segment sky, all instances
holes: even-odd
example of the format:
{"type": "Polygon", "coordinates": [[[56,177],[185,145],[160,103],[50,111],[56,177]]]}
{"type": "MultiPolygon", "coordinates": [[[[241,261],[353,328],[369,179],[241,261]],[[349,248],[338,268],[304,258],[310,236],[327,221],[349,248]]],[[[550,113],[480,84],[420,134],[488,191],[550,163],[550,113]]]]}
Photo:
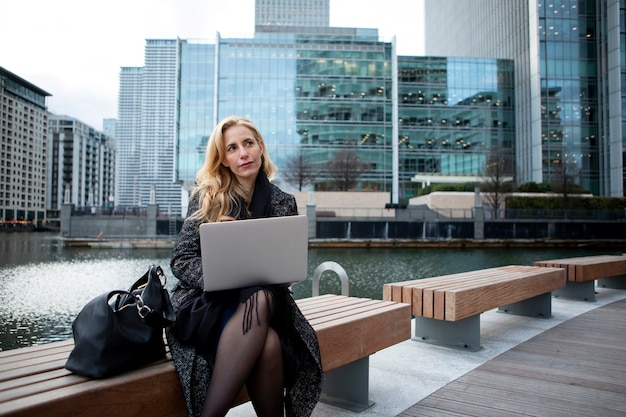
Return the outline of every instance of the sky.
{"type": "MultiPolygon", "coordinates": [[[[145,39],[206,39],[213,42],[218,31],[222,37],[252,36],[254,29],[254,0],[4,0],[0,12],[0,66],[51,94],[47,101],[49,111],[59,115],[67,115],[83,121],[98,130],[102,130],[102,119],[116,118],[120,67],[144,66],[145,39]]],[[[423,55],[423,0],[330,0],[330,26],[337,27],[377,28],[382,39],[389,42],[395,36],[399,55],[423,55]]]]}

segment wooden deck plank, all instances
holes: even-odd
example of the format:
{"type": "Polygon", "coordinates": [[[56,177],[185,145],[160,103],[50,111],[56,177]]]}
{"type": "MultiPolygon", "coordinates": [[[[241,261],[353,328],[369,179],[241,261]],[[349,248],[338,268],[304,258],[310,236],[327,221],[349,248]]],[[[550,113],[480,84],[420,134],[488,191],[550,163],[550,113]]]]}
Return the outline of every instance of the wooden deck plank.
{"type": "MultiPolygon", "coordinates": [[[[575,386],[569,386],[562,380],[558,382],[537,380],[531,376],[524,378],[508,375],[504,372],[498,371],[498,372],[482,370],[477,370],[472,376],[471,385],[476,389],[496,389],[509,386],[511,383],[515,383],[517,387],[516,392],[526,395],[545,395],[549,398],[574,394],[575,399],[572,401],[581,401],[585,403],[593,402],[594,399],[613,402],[614,406],[618,406],[624,402],[624,394],[609,391],[605,391],[598,389],[589,389],[585,387],[575,386]]],[[[464,382],[468,382],[461,378],[457,381],[464,382]]]]}
{"type": "Polygon", "coordinates": [[[528,415],[573,416],[626,416],[626,327],[626,299],[595,309],[560,324],[540,334],[487,362],[440,389],[397,416],[400,417],[413,417],[425,415],[488,416],[528,415]]]}
{"type": "Polygon", "coordinates": [[[437,396],[438,401],[444,400],[456,404],[460,403],[466,406],[469,404],[480,407],[484,411],[483,415],[522,415],[520,410],[524,410],[523,415],[545,416],[560,416],[564,417],[579,416],[593,416],[595,411],[592,406],[577,399],[570,404],[576,407],[573,411],[561,402],[556,401],[550,396],[538,389],[532,392],[525,392],[516,388],[515,396],[507,386],[483,387],[473,383],[464,383],[461,378],[449,384],[449,389],[441,392],[437,396]]]}

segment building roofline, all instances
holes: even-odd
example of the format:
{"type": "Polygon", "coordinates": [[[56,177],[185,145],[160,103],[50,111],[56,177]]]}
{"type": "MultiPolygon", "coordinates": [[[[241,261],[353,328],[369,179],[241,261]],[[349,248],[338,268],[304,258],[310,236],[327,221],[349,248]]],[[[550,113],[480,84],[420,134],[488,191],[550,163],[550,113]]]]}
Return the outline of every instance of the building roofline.
{"type": "Polygon", "coordinates": [[[0,65],[0,75],[4,76],[18,83],[19,83],[32,90],[36,93],[43,96],[51,96],[53,95],[37,86],[2,67],[0,65]]]}

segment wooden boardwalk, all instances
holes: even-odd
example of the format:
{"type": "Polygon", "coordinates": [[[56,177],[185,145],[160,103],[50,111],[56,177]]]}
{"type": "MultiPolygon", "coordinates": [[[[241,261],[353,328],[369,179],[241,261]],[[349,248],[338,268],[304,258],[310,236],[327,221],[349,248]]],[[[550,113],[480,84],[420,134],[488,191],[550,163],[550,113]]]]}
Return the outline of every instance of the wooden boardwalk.
{"type": "Polygon", "coordinates": [[[552,328],[498,356],[450,383],[401,413],[397,417],[438,416],[564,416],[626,416],[626,300],[621,300],[582,314],[552,328]]]}

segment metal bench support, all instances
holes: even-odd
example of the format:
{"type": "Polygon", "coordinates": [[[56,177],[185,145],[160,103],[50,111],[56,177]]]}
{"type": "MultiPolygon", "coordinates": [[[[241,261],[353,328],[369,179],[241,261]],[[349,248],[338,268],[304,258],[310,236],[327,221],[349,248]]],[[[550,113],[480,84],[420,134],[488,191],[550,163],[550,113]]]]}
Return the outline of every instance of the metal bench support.
{"type": "Polygon", "coordinates": [[[598,287],[616,289],[626,289],[626,275],[619,275],[621,276],[610,277],[606,278],[598,279],[597,283],[598,287]]]}
{"type": "Polygon", "coordinates": [[[325,403],[354,412],[361,412],[375,404],[368,399],[369,387],[369,356],[368,356],[328,372],[324,374],[324,378],[320,400],[325,403]]]}
{"type": "Polygon", "coordinates": [[[596,302],[595,293],[595,281],[591,280],[592,281],[577,282],[567,281],[565,287],[554,291],[552,294],[556,297],[570,298],[582,300],[592,302],[596,302]]]}
{"type": "Polygon", "coordinates": [[[552,316],[551,311],[551,293],[550,292],[514,303],[499,307],[498,311],[504,313],[534,317],[549,318],[552,316]]]}
{"type": "Polygon", "coordinates": [[[413,340],[472,351],[477,351],[481,349],[480,342],[480,314],[457,321],[438,320],[433,318],[417,317],[414,318],[415,334],[413,340]]]}

